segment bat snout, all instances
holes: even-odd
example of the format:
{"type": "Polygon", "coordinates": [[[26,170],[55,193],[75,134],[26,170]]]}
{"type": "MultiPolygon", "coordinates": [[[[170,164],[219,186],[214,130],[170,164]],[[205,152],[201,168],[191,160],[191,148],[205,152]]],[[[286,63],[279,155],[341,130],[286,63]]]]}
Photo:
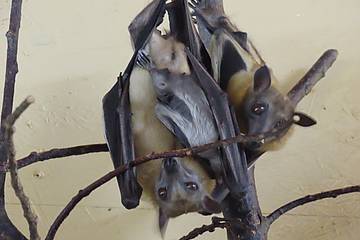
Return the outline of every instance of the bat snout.
{"type": "Polygon", "coordinates": [[[178,168],[179,164],[177,159],[173,158],[165,158],[163,162],[163,166],[165,170],[168,174],[176,172],[178,168]]]}

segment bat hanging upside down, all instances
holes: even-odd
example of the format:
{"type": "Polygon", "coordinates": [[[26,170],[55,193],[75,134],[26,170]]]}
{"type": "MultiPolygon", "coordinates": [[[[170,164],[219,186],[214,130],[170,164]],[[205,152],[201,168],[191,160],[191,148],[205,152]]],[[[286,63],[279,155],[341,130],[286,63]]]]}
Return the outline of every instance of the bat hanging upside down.
{"type": "MultiPolygon", "coordinates": [[[[128,162],[134,157],[162,151],[171,150],[185,145],[182,138],[178,140],[168,128],[158,120],[157,115],[161,118],[161,112],[171,109],[164,109],[164,105],[158,104],[167,102],[172,107],[181,107],[173,113],[186,114],[182,104],[187,96],[196,96],[198,102],[203,103],[205,108],[198,109],[205,118],[198,118],[208,125],[207,129],[212,139],[199,140],[201,144],[216,140],[218,137],[215,125],[207,120],[213,121],[211,111],[205,96],[196,91],[189,92],[188,90],[201,90],[193,80],[187,60],[184,44],[177,40],[172,33],[163,35],[155,28],[164,13],[158,10],[163,7],[164,2],[155,0],[144,9],[133,21],[129,27],[135,52],[131,64],[119,82],[117,88],[122,88],[120,95],[115,87],[105,96],[103,101],[106,135],[115,167],[128,162]],[[171,82],[177,85],[177,89],[186,95],[171,96],[165,94],[166,86],[171,82]],[[130,140],[129,148],[125,148],[123,143],[130,140]],[[153,23],[149,31],[145,23],[153,23]],[[148,19],[157,15],[156,19],[152,21],[148,19]],[[148,30],[146,37],[143,33],[148,30]],[[124,101],[128,106],[122,105],[124,101]]],[[[121,192],[123,205],[128,208],[137,207],[142,189],[155,205],[159,207],[159,226],[162,233],[164,233],[168,219],[189,212],[198,212],[206,215],[220,212],[219,204],[210,196],[214,185],[214,180],[210,177],[203,164],[192,158],[167,158],[160,161],[152,161],[138,166],[136,170],[118,179],[121,192]]],[[[193,126],[192,130],[196,130],[196,126],[193,126]]]]}
{"type": "MultiPolygon", "coordinates": [[[[187,0],[174,0],[167,4],[165,0],[154,0],[139,13],[128,27],[135,52],[127,68],[110,91],[104,96],[103,105],[106,137],[115,168],[128,163],[137,156],[184,147],[192,147],[235,136],[240,130],[246,134],[254,135],[269,132],[290,122],[303,126],[311,126],[316,122],[305,114],[295,112],[295,107],[287,97],[282,94],[274,87],[272,74],[248,39],[245,33],[238,31],[225,15],[223,11],[222,0],[192,0],[191,4],[197,24],[195,28],[187,0]],[[163,34],[156,28],[162,22],[166,9],[170,20],[170,33],[163,34]],[[234,106],[236,117],[232,118],[230,105],[234,106]],[[230,103],[223,97],[226,92],[229,97],[230,103]]],[[[263,152],[290,132],[285,127],[282,132],[266,143],[253,142],[243,146],[236,144],[204,152],[190,158],[169,158],[158,161],[152,161],[134,168],[117,178],[121,194],[122,204],[129,209],[137,207],[143,190],[159,209],[159,228],[164,233],[168,219],[189,212],[199,212],[204,214],[219,213],[219,203],[228,192],[241,193],[238,184],[245,177],[239,175],[239,168],[247,169],[246,157],[243,147],[254,151],[263,152]]]]}

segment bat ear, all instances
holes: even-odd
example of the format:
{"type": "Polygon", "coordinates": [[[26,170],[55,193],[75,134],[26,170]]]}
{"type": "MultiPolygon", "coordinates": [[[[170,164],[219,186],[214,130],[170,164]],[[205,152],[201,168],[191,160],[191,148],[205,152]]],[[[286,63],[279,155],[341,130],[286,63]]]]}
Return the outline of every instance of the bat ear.
{"type": "Polygon", "coordinates": [[[221,212],[221,209],[219,203],[214,200],[208,196],[205,196],[202,201],[202,208],[199,212],[200,214],[205,215],[209,215],[219,213],[221,212]]]}
{"type": "Polygon", "coordinates": [[[293,116],[294,125],[295,124],[296,124],[303,127],[309,127],[315,125],[317,123],[316,120],[309,116],[303,113],[297,112],[295,112],[293,116]]]}
{"type": "Polygon", "coordinates": [[[254,75],[254,92],[260,93],[268,89],[271,85],[271,75],[269,70],[267,66],[265,65],[264,65],[257,70],[254,75]]]}
{"type": "Polygon", "coordinates": [[[158,225],[159,223],[159,228],[162,238],[164,238],[167,226],[169,219],[169,218],[166,213],[165,213],[163,209],[159,208],[159,220],[158,225]]]}

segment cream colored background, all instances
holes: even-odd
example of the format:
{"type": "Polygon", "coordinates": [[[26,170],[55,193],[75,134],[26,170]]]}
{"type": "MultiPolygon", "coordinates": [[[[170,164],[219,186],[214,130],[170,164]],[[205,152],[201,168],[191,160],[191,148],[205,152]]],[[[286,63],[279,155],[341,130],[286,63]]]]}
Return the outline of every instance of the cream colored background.
{"type": "MultiPolygon", "coordinates": [[[[309,129],[298,129],[282,151],[265,155],[258,163],[256,172],[259,196],[264,212],[268,213],[285,202],[310,193],[360,183],[360,83],[359,79],[360,69],[360,4],[359,0],[306,0],[300,1],[278,0],[266,1],[224,0],[227,12],[237,25],[248,33],[281,82],[287,86],[298,79],[326,48],[337,48],[340,53],[338,60],[327,76],[302,102],[298,109],[310,114],[318,120],[318,125],[309,129]]],[[[131,55],[127,25],[148,0],[79,0],[73,1],[25,0],[19,47],[19,73],[16,86],[16,104],[31,93],[36,99],[36,103],[31,107],[17,124],[16,143],[19,158],[34,150],[39,151],[57,147],[103,142],[101,111],[101,98],[112,85],[120,71],[124,69],[131,55]]],[[[120,205],[119,196],[115,181],[111,181],[80,203],[60,229],[56,239],[161,239],[155,228],[155,212],[146,204],[134,211],[126,211],[120,205]]],[[[33,165],[21,171],[21,178],[40,218],[40,231],[44,235],[57,214],[78,190],[113,168],[108,154],[103,153],[50,161],[33,165]]],[[[358,240],[360,233],[360,194],[321,202],[296,209],[274,224],[270,236],[271,240],[285,239],[358,240]]],[[[208,218],[191,214],[170,222],[166,239],[177,239],[195,226],[209,222],[208,218]]],[[[0,76],[4,76],[6,41],[4,35],[8,27],[10,0],[2,0],[0,6],[0,76]]],[[[7,208],[14,222],[26,233],[27,228],[17,201],[7,182],[7,208]]],[[[206,235],[201,239],[224,239],[224,232],[220,230],[211,235],[206,235]]]]}

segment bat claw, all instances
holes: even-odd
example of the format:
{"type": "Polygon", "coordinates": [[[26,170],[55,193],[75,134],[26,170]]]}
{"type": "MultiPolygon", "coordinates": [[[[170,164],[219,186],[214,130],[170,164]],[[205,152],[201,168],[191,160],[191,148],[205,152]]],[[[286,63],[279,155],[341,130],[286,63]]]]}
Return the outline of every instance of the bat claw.
{"type": "Polygon", "coordinates": [[[192,22],[195,24],[199,23],[198,22],[196,17],[194,15],[192,18],[192,22]]]}
{"type": "Polygon", "coordinates": [[[191,1],[189,2],[188,3],[189,7],[193,10],[195,10],[197,6],[197,2],[196,4],[195,1],[191,1]]]}
{"type": "Polygon", "coordinates": [[[151,62],[151,61],[147,54],[144,50],[139,50],[136,58],[136,64],[141,67],[148,70],[149,68],[150,70],[151,62]]]}

